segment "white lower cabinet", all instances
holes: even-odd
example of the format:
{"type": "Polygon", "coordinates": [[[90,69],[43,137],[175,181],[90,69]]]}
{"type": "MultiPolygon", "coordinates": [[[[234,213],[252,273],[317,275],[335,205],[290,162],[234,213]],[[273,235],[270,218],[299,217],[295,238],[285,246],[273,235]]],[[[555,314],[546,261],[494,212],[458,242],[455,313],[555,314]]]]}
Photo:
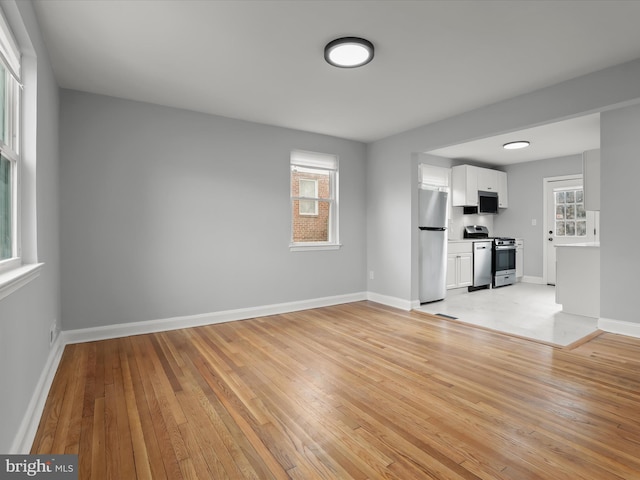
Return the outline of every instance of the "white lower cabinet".
{"type": "Polygon", "coordinates": [[[447,289],[456,288],[458,280],[458,272],[457,274],[458,266],[458,259],[457,255],[448,254],[447,259],[446,287],[447,289]]]}
{"type": "Polygon", "coordinates": [[[516,278],[522,278],[524,274],[524,240],[520,239],[516,239],[516,254],[515,258],[516,270],[516,278]]]}
{"type": "Polygon", "coordinates": [[[473,263],[472,242],[452,242],[448,246],[449,250],[447,258],[447,268],[446,285],[447,289],[457,288],[471,286],[473,282],[473,263]]]}

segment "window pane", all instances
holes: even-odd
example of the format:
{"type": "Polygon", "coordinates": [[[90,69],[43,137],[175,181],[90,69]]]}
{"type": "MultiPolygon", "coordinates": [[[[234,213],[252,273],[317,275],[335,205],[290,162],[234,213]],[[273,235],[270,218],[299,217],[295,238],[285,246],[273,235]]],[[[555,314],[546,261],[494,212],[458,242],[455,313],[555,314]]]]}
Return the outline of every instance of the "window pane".
{"type": "Polygon", "coordinates": [[[299,200],[299,211],[300,215],[317,215],[317,202],[312,200],[299,200]]]}
{"type": "Polygon", "coordinates": [[[557,222],[556,223],[556,231],[555,235],[558,236],[565,236],[565,222],[561,221],[557,222]]]}
{"type": "Polygon", "coordinates": [[[574,236],[575,234],[575,222],[571,221],[567,221],[565,225],[566,236],[574,236]]]}
{"type": "MultiPolygon", "coordinates": [[[[308,178],[299,178],[299,191],[298,196],[305,197],[317,198],[317,187],[318,183],[317,180],[308,178]]],[[[312,200],[299,200],[299,215],[317,215],[318,211],[317,202],[312,200]]],[[[308,174],[301,173],[300,175],[307,176],[308,174]]]]}
{"type": "Polygon", "coordinates": [[[300,189],[299,194],[300,197],[310,197],[315,198],[317,194],[316,193],[316,187],[317,183],[315,180],[302,178],[298,181],[300,182],[299,189],[300,189]]]}
{"type": "Polygon", "coordinates": [[[12,201],[12,166],[10,161],[3,157],[0,157],[0,260],[11,258],[13,256],[12,247],[13,244],[12,240],[13,234],[12,230],[13,222],[12,216],[13,212],[12,201]]]}
{"type": "Polygon", "coordinates": [[[579,236],[586,236],[586,221],[580,221],[576,222],[576,235],[579,236]]]}
{"type": "Polygon", "coordinates": [[[566,219],[575,219],[575,205],[567,205],[566,208],[566,219]]]}
{"type": "Polygon", "coordinates": [[[556,204],[560,204],[565,202],[565,192],[556,192],[556,204]]]}
{"type": "Polygon", "coordinates": [[[6,70],[0,61],[0,139],[4,144],[8,144],[7,138],[8,138],[7,126],[8,124],[6,117],[8,113],[7,102],[6,82],[7,78],[6,70]]]}
{"type": "Polygon", "coordinates": [[[583,203],[584,201],[584,199],[583,190],[577,190],[575,195],[576,195],[575,199],[576,203],[583,203]]]}
{"type": "Polygon", "coordinates": [[[327,171],[304,168],[304,169],[299,168],[292,174],[300,180],[300,189],[305,189],[304,191],[300,190],[299,194],[293,192],[293,196],[309,196],[324,199],[329,199],[331,195],[330,185],[331,172],[327,171]]]}
{"type": "Polygon", "coordinates": [[[584,207],[584,204],[577,204],[576,207],[576,218],[581,219],[587,218],[586,217],[586,211],[584,207]]]}
{"type": "Polygon", "coordinates": [[[291,193],[292,197],[316,197],[326,199],[331,199],[331,176],[332,172],[324,170],[295,166],[291,168],[292,181],[291,182],[292,191],[291,193]]]}
{"type": "Polygon", "coordinates": [[[557,205],[556,208],[556,220],[561,220],[565,218],[565,206],[561,205],[557,205]]]}
{"type": "Polygon", "coordinates": [[[567,191],[566,194],[565,199],[565,203],[575,203],[575,191],[567,191]]]}
{"type": "Polygon", "coordinates": [[[315,201],[295,200],[293,203],[293,242],[325,242],[329,241],[329,234],[330,202],[326,201],[315,201]],[[317,204],[317,214],[309,216],[297,214],[301,211],[303,202],[308,202],[317,204]]]}

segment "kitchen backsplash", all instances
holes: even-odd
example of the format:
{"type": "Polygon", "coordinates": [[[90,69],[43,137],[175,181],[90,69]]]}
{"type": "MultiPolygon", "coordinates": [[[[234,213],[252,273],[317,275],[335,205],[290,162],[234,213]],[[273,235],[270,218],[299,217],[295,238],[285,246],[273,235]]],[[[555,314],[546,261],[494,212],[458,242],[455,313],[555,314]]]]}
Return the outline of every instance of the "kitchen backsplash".
{"type": "Polygon", "coordinates": [[[451,240],[463,239],[463,235],[464,227],[468,225],[483,225],[488,227],[490,236],[492,235],[493,229],[493,223],[494,215],[478,215],[480,214],[466,215],[463,214],[463,207],[450,207],[451,217],[449,220],[449,233],[448,238],[451,240]]]}

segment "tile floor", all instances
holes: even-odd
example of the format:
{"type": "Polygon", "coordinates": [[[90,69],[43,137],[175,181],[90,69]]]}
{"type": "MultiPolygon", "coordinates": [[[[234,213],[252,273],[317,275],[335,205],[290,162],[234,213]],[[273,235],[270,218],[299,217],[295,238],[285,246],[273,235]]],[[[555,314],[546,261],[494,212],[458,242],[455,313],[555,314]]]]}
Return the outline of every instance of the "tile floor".
{"type": "Polygon", "coordinates": [[[465,288],[458,291],[449,291],[445,300],[421,305],[417,310],[434,314],[442,314],[455,317],[460,321],[507,333],[562,346],[568,345],[596,331],[598,319],[565,313],[561,311],[561,305],[555,303],[555,287],[546,285],[517,283],[512,285],[495,289],[481,290],[469,293],[465,288]]]}

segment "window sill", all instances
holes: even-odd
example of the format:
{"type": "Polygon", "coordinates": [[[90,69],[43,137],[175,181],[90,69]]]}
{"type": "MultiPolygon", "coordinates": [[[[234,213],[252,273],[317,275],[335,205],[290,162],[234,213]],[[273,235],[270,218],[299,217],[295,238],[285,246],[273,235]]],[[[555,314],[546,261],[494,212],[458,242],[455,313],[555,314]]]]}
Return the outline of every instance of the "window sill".
{"type": "Polygon", "coordinates": [[[295,251],[310,251],[333,250],[337,250],[341,248],[341,244],[314,243],[304,244],[298,243],[290,244],[290,251],[294,252],[295,251]]]}
{"type": "Polygon", "coordinates": [[[34,279],[39,276],[43,263],[25,265],[0,273],[0,300],[6,297],[29,283],[34,279]]]}

